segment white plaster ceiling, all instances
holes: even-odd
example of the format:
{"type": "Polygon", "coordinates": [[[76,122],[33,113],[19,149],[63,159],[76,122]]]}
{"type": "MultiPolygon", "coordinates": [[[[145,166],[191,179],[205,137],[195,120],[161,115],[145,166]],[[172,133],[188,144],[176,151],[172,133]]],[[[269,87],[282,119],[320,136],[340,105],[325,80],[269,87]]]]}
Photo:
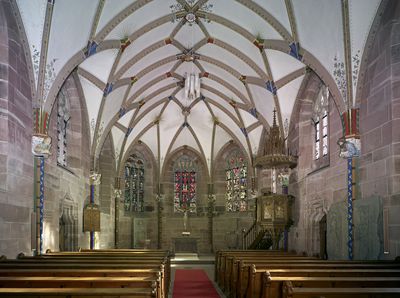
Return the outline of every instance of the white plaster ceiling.
{"type": "MultiPolygon", "coordinates": [[[[345,52],[342,0],[201,0],[197,2],[193,0],[56,0],[16,0],[25,29],[35,69],[34,77],[38,82],[39,58],[45,59],[43,82],[41,100],[45,110],[50,111],[62,82],[73,70],[77,68],[91,124],[91,154],[95,161],[107,136],[111,134],[116,155],[122,162],[129,153],[129,148],[139,141],[147,145],[161,165],[169,153],[185,144],[196,150],[209,165],[226,143],[232,140],[239,143],[250,158],[257,153],[263,129],[268,128],[272,121],[273,109],[277,110],[278,124],[290,119],[298,91],[304,78],[305,69],[308,64],[325,80],[333,94],[338,94],[337,102],[346,105],[343,88],[335,72],[335,61],[344,62],[345,52]],[[202,97],[192,101],[185,98],[183,89],[185,73],[200,72],[202,97]],[[178,13],[182,16],[193,10],[198,22],[190,25],[182,18],[175,19],[170,6],[181,7],[178,13]],[[179,57],[194,51],[194,62],[182,62],[179,57]],[[299,44],[301,58],[290,54],[290,49],[295,43],[299,44]],[[279,82],[275,93],[267,88],[267,84],[279,82]],[[127,38],[130,44],[124,47],[122,40],[127,38]],[[44,26],[47,12],[49,30],[44,26]],[[88,54],[90,43],[93,50],[88,54]]],[[[368,34],[381,0],[348,0],[351,56],[362,56],[368,34]]],[[[356,97],[357,71],[360,67],[354,63],[349,67],[354,75],[353,97],[356,97]]]]}

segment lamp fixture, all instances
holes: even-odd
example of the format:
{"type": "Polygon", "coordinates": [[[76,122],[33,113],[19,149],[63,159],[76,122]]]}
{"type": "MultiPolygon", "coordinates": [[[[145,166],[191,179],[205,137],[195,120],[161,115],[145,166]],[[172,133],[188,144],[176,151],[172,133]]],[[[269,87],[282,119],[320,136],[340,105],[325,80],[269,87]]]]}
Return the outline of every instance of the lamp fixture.
{"type": "Polygon", "coordinates": [[[189,100],[193,100],[199,97],[200,95],[200,80],[199,75],[198,73],[192,74],[194,73],[186,73],[185,86],[185,98],[189,100]]]}

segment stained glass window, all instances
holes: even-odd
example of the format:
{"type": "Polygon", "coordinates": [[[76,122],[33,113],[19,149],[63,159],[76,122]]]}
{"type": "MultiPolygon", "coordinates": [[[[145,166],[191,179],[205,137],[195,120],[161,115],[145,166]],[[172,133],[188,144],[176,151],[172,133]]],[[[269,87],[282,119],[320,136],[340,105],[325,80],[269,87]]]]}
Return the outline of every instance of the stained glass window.
{"type": "Polygon", "coordinates": [[[124,207],[125,211],[138,212],[144,212],[144,166],[143,161],[139,159],[134,156],[130,156],[125,165],[125,186],[124,203],[124,207]]]}
{"type": "Polygon", "coordinates": [[[182,212],[186,210],[192,212],[196,212],[196,179],[197,174],[196,167],[192,159],[187,156],[182,156],[176,163],[174,169],[174,212],[182,212]]]}
{"type": "Polygon", "coordinates": [[[69,102],[67,98],[63,92],[60,91],[57,104],[57,163],[62,166],[67,166],[67,128],[70,121],[70,109],[69,102]]]}
{"type": "Polygon", "coordinates": [[[226,207],[227,211],[231,212],[242,211],[247,211],[247,164],[243,156],[239,151],[236,151],[227,158],[226,179],[226,207]]]}

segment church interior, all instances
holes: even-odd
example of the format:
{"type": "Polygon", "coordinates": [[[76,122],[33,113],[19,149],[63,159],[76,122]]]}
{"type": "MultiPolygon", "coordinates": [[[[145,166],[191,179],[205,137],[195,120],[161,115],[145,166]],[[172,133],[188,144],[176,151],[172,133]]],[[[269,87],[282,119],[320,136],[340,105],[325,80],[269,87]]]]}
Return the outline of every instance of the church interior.
{"type": "MultiPolygon", "coordinates": [[[[138,289],[130,292],[123,286],[114,292],[105,286],[73,294],[66,289],[65,297],[394,297],[400,296],[400,0],[15,0],[0,0],[0,297],[15,297],[18,275],[10,277],[8,270],[73,270],[62,262],[89,264],[110,261],[97,271],[118,263],[120,268],[139,270],[162,270],[150,294],[143,279],[138,289]],[[305,270],[319,272],[329,267],[330,278],[336,278],[337,292],[312,292],[326,285],[308,286],[295,279],[274,283],[274,262],[308,264],[305,270]],[[210,283],[218,292],[191,296],[187,289],[176,286],[199,277],[210,283]],[[351,267],[355,274],[342,276],[334,270],[351,267]],[[239,270],[248,262],[253,271],[239,270]],[[355,283],[359,276],[365,276],[364,284],[355,283]],[[204,268],[195,274],[191,267],[204,268]],[[284,293],[273,294],[280,287],[284,293]],[[352,286],[345,284],[353,277],[352,286]],[[310,292],[300,293],[307,286],[310,292]]],[[[49,297],[41,291],[25,294],[31,297],[49,297]]],[[[45,288],[43,282],[35,288],[45,288]]]]}

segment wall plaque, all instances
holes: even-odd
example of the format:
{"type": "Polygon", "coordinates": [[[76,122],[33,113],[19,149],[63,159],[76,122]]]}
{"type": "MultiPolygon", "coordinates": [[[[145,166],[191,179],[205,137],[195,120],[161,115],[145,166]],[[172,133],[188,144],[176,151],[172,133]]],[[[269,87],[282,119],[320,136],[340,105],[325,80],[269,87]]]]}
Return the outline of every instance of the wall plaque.
{"type": "Polygon", "coordinates": [[[100,232],[100,210],[98,205],[96,204],[90,203],[84,207],[83,218],[83,231],[86,232],[100,232]]]}

